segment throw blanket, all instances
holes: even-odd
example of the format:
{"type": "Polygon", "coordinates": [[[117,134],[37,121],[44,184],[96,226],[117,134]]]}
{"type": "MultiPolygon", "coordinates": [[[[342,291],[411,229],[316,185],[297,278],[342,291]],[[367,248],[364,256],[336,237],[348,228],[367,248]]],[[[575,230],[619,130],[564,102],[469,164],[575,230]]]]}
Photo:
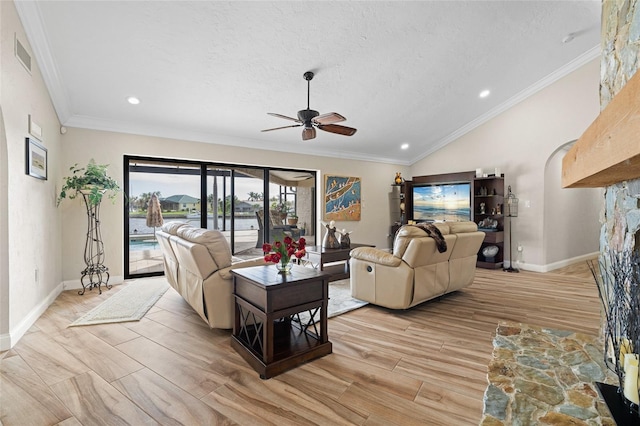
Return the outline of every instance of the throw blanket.
{"type": "Polygon", "coordinates": [[[434,239],[438,250],[441,254],[447,250],[447,245],[445,240],[439,229],[431,223],[427,222],[422,222],[414,225],[411,225],[419,228],[423,230],[426,234],[434,239]]]}

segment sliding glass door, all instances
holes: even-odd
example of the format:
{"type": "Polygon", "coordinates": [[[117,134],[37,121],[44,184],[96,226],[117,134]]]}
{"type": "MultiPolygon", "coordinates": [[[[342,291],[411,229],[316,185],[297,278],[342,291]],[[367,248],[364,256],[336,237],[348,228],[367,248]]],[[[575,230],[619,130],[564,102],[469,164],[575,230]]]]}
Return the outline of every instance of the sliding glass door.
{"type": "Polygon", "coordinates": [[[127,206],[125,217],[125,276],[163,274],[162,256],[155,235],[156,230],[164,223],[174,221],[188,222],[197,225],[199,217],[197,216],[200,206],[201,169],[199,164],[171,161],[132,159],[126,162],[125,187],[127,206]],[[153,195],[157,198],[161,213],[154,216],[154,208],[151,202],[153,195]]]}
{"type": "Polygon", "coordinates": [[[125,156],[124,162],[125,178],[125,192],[128,202],[125,212],[125,278],[163,274],[162,254],[154,234],[160,225],[150,219],[154,217],[152,197],[157,197],[163,222],[177,221],[204,228],[219,230],[228,241],[234,258],[250,258],[262,256],[262,242],[283,238],[286,234],[296,238],[304,236],[310,245],[315,244],[315,171],[284,170],[250,166],[218,164],[192,161],[125,156]]]}

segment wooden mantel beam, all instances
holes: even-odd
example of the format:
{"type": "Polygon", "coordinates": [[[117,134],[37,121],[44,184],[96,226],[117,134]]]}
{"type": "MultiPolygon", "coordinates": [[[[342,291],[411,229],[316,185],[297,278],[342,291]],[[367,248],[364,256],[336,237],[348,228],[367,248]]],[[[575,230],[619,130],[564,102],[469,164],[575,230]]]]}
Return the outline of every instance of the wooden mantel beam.
{"type": "Polygon", "coordinates": [[[637,72],[611,101],[563,158],[562,173],[562,187],[567,188],[603,187],[627,180],[640,178],[640,72],[637,72]]]}

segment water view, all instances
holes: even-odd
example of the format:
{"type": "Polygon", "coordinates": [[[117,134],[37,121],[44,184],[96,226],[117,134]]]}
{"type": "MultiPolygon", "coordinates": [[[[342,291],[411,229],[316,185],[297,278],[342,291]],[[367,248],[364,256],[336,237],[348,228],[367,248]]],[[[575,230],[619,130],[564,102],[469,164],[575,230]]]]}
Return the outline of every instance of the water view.
{"type": "MultiPolygon", "coordinates": [[[[130,218],[129,221],[130,226],[129,231],[131,235],[142,234],[153,234],[154,228],[146,226],[146,218],[130,218]]],[[[234,225],[236,230],[245,230],[258,229],[258,225],[257,218],[254,217],[250,218],[235,218],[234,225]]],[[[199,227],[200,225],[200,218],[177,218],[173,219],[165,219],[164,223],[171,222],[184,222],[199,227]]],[[[225,221],[225,228],[223,229],[221,217],[218,220],[218,230],[231,230],[231,222],[228,217],[225,221]]],[[[208,218],[207,223],[207,229],[213,229],[213,218],[208,218]]]]}

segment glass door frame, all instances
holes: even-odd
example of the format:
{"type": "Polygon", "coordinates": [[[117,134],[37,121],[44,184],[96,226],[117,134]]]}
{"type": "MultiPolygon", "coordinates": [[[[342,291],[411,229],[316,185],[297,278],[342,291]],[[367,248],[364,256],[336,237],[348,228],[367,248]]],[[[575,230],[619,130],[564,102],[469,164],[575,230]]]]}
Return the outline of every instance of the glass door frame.
{"type": "MultiPolygon", "coordinates": [[[[263,171],[263,201],[262,207],[265,213],[264,218],[266,224],[269,219],[270,202],[269,198],[270,172],[275,171],[301,173],[309,173],[313,178],[313,186],[317,192],[318,176],[317,170],[294,169],[203,161],[174,158],[156,157],[129,155],[123,155],[123,190],[125,197],[125,201],[123,209],[124,224],[123,228],[124,244],[124,278],[128,279],[164,275],[164,271],[158,272],[136,273],[132,274],[130,270],[130,251],[129,247],[130,225],[129,205],[130,193],[130,167],[132,162],[166,163],[168,168],[176,164],[184,164],[199,167],[200,183],[200,191],[201,227],[207,228],[207,181],[209,170],[213,168],[229,169],[230,187],[230,243],[232,250],[235,246],[234,217],[235,174],[237,169],[253,169],[263,171]]],[[[310,228],[317,241],[317,222],[314,213],[310,228]]],[[[269,241],[269,226],[263,226],[263,241],[269,241]]],[[[317,200],[314,195],[313,200],[312,212],[316,211],[317,200]]],[[[223,229],[225,225],[224,217],[226,214],[223,210],[223,229]]],[[[154,169],[154,173],[163,173],[158,169],[154,169]]],[[[223,200],[228,195],[223,192],[223,200]]],[[[226,203],[222,202],[224,210],[226,203]]],[[[287,188],[284,188],[286,197],[287,188]]]]}

